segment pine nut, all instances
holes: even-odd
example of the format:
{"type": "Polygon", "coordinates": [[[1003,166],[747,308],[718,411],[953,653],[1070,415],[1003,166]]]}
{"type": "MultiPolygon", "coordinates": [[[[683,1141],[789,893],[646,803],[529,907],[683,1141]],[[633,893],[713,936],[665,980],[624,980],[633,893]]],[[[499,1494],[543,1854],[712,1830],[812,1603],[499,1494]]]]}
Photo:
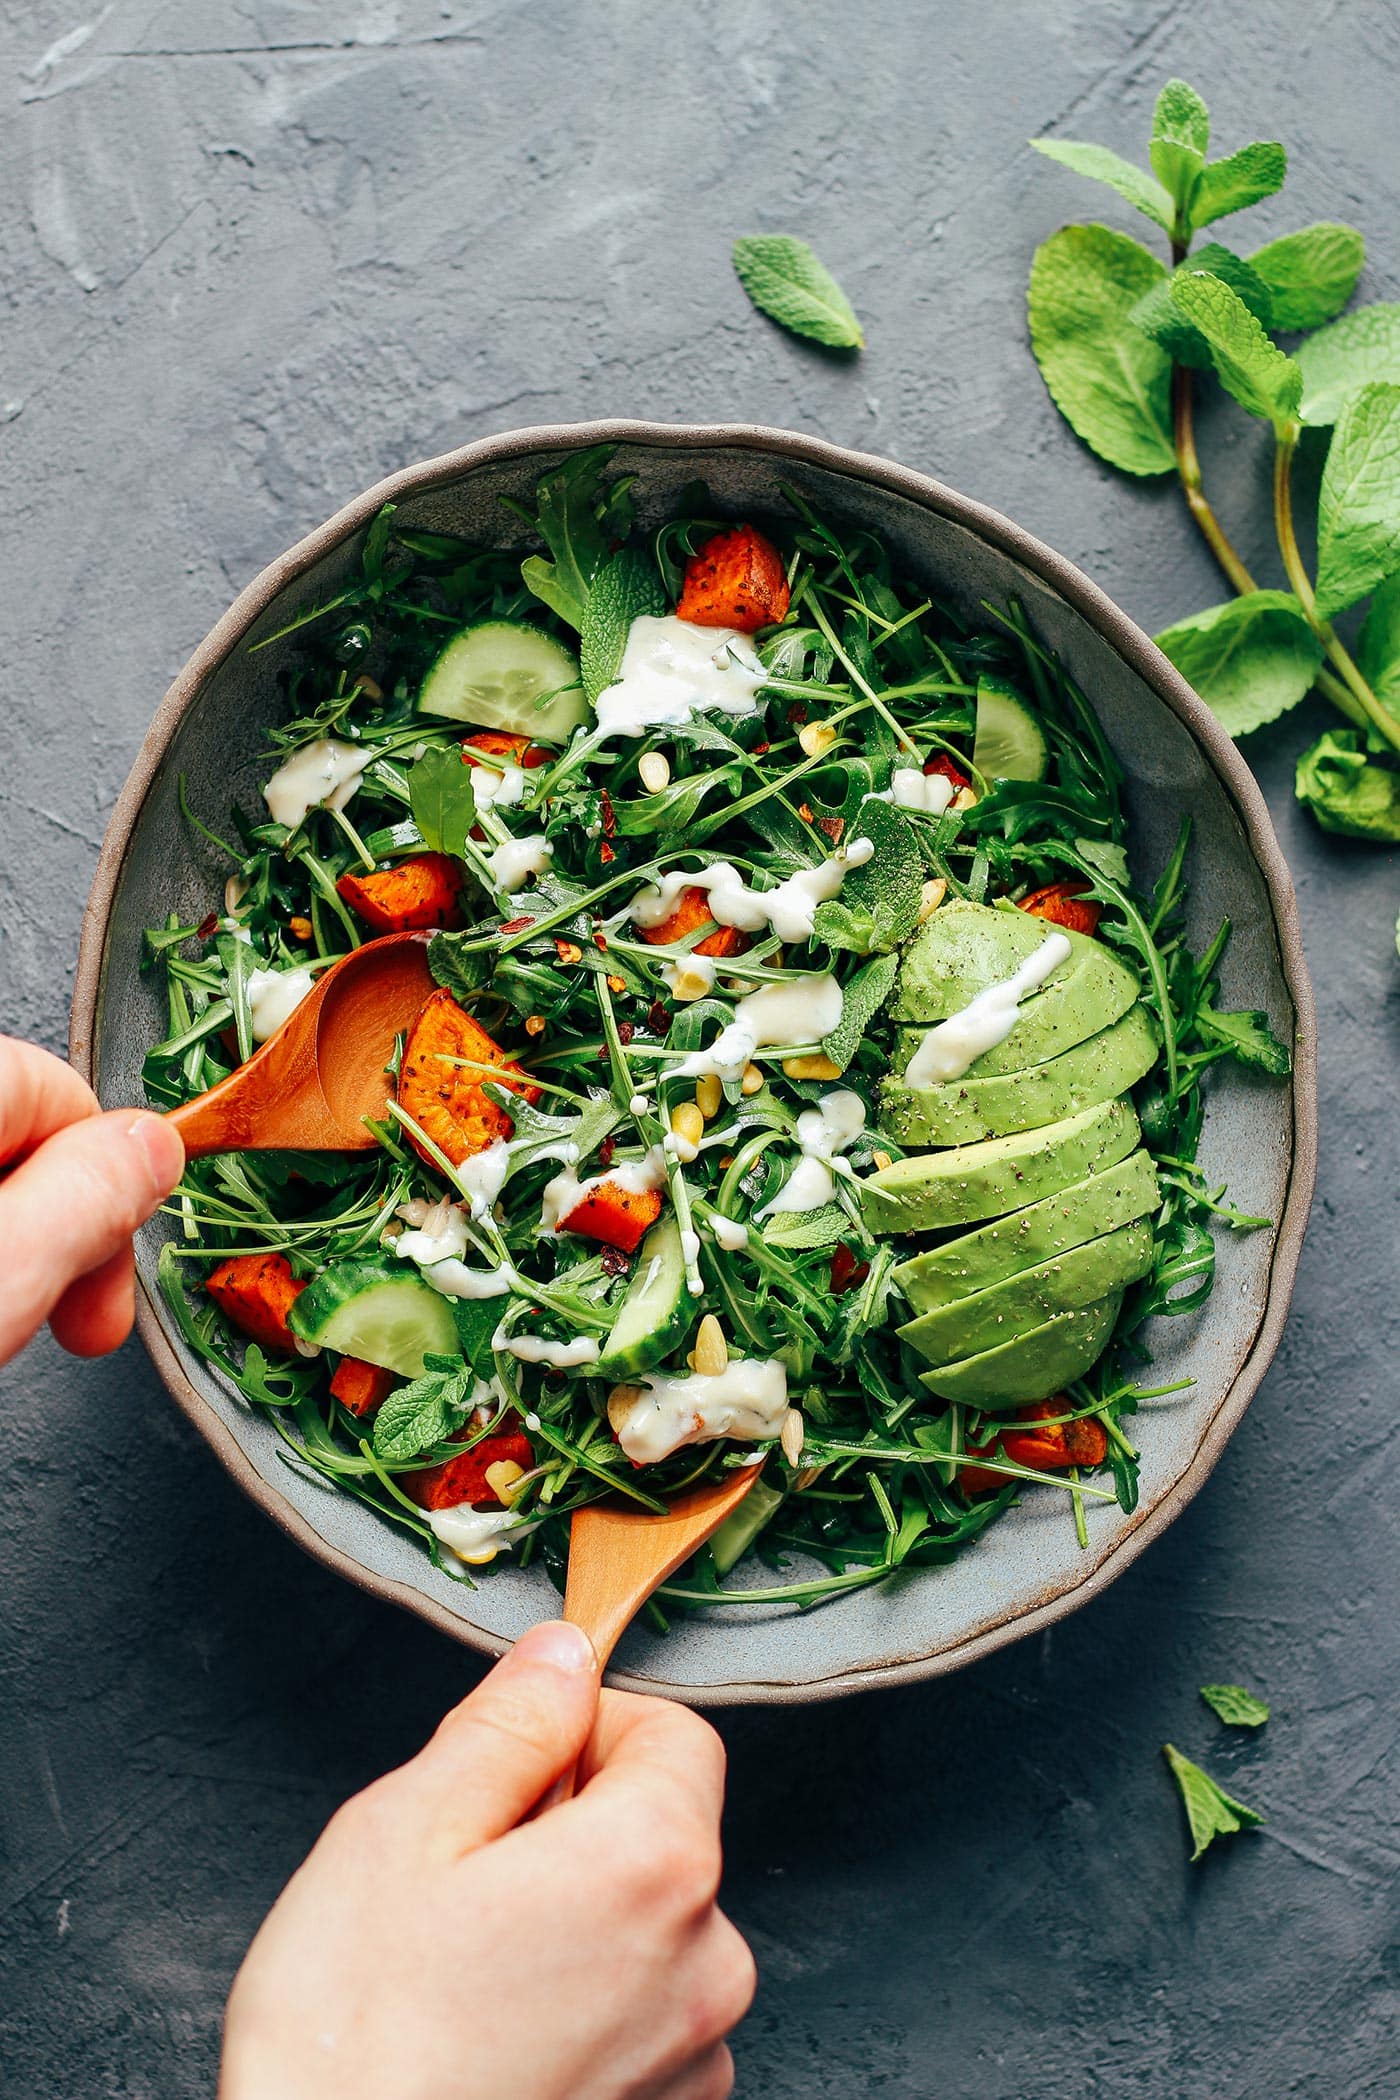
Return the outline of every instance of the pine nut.
{"type": "Polygon", "coordinates": [[[826,723],[813,721],[800,730],[798,740],[803,751],[809,757],[819,757],[837,741],[837,731],[826,723]]]}
{"type": "Polygon", "coordinates": [[[484,1476],[486,1484],[501,1503],[508,1505],[514,1500],[513,1491],[516,1482],[523,1478],[525,1470],[517,1461],[507,1459],[494,1462],[486,1468],[484,1476]]]}
{"type": "Polygon", "coordinates": [[[707,995],[713,987],[713,970],[686,963],[679,963],[673,970],[670,983],[671,996],[679,1003],[690,1003],[707,995]]]}
{"type": "Polygon", "coordinates": [[[383,700],[383,691],[377,681],[367,673],[361,672],[354,681],[354,688],[371,701],[383,700]]]}
{"type": "Polygon", "coordinates": [[[716,1074],[704,1075],[697,1082],[695,1099],[703,1118],[709,1120],[719,1112],[723,1097],[721,1082],[716,1074]]]}
{"type": "Polygon", "coordinates": [[[975,805],[978,799],[977,794],[971,786],[967,786],[957,791],[949,806],[954,812],[960,812],[969,809],[975,805]]]}
{"type": "Polygon", "coordinates": [[[729,1356],[723,1331],[716,1317],[708,1313],[702,1320],[697,1331],[693,1352],[693,1367],[698,1375],[717,1376],[728,1370],[729,1356]]]}
{"type": "Polygon", "coordinates": [[[643,1397],[643,1389],[634,1385],[620,1384],[610,1390],[607,1401],[607,1411],[609,1423],[615,1434],[620,1434],[625,1425],[636,1402],[643,1397]]]}
{"type": "Polygon", "coordinates": [[[893,1164],[892,1156],[882,1149],[876,1149],[873,1154],[874,1161],[878,1170],[885,1170],[893,1164]]]}
{"type": "Polygon", "coordinates": [[[800,1409],[789,1407],[784,1416],[780,1433],[781,1448],[790,1465],[796,1467],[800,1461],[805,1439],[805,1423],[800,1409]]]}
{"type": "Polygon", "coordinates": [[[824,1054],[815,1054],[792,1057],[784,1060],[782,1066],[785,1076],[797,1080],[832,1080],[841,1076],[842,1068],[824,1054]]]}
{"type": "Polygon", "coordinates": [[[918,923],[922,924],[939,908],[946,894],[947,884],[943,878],[930,878],[923,883],[921,893],[921,902],[918,923]]]}
{"type": "Polygon", "coordinates": [[[545,1016],[535,1014],[527,1017],[524,1024],[527,1035],[538,1037],[544,1032],[546,1025],[545,1016]]]}
{"type": "Polygon", "coordinates": [[[704,1115],[696,1101],[686,1101],[673,1108],[670,1115],[670,1130],[693,1149],[698,1147],[704,1134],[704,1115]]]}
{"type": "Polygon", "coordinates": [[[224,903],[226,915],[233,916],[250,886],[241,876],[234,874],[227,878],[224,889],[224,903]]]}
{"type": "Polygon", "coordinates": [[[756,1094],[764,1085],[764,1075],[757,1065],[751,1062],[746,1066],[741,1079],[741,1094],[746,1097],[756,1094]]]}
{"type": "Polygon", "coordinates": [[[649,751],[642,756],[638,764],[638,774],[643,785],[651,792],[658,792],[668,785],[671,775],[670,765],[665,755],[659,751],[649,751]]]}

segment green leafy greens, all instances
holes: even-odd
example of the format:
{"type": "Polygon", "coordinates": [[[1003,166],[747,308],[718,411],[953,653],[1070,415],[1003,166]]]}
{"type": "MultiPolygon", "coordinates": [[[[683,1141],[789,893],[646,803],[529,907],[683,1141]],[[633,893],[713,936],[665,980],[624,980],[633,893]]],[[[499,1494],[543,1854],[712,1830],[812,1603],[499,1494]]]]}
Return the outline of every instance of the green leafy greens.
{"type": "Polygon", "coordinates": [[[1263,1823],[1263,1816],[1228,1794],[1199,1766],[1183,1756],[1172,1744],[1163,1745],[1163,1754],[1179,1790],[1187,1818],[1192,1843],[1191,1862],[1197,1862],[1216,1838],[1235,1834],[1263,1823]]]}
{"type": "Polygon", "coordinates": [[[832,348],[862,349],[864,340],[859,320],[840,286],[805,241],[791,236],[746,236],[733,242],[733,268],[753,305],[788,331],[832,348]]]}

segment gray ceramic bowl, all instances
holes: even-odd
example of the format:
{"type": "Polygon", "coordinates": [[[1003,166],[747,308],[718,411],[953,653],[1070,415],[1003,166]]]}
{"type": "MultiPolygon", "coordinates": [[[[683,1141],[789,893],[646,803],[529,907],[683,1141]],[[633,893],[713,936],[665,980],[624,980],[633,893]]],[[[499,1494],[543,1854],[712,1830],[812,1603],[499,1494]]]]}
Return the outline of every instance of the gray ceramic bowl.
{"type": "MultiPolygon", "coordinates": [[[[1087,1551],[1078,1550],[1061,1497],[1034,1494],[951,1567],[915,1573],[799,1617],[789,1610],[729,1608],[687,1623],[665,1641],[637,1629],[622,1644],[614,1681],[704,1704],[811,1699],[943,1673],[1060,1618],[1106,1585],[1160,1534],[1205,1481],[1259,1383],[1283,1328],[1312,1190],[1316,1147],[1313,1012],[1290,880],[1255,783],[1227,737],[1151,642],[1074,567],[996,513],[892,463],[780,431],[747,427],[685,428],[626,422],[529,430],[489,439],[405,471],[371,489],[263,572],[228,610],[169,690],[111,820],[84,927],[71,1030],[73,1058],[109,1106],[140,1101],[142,1053],[164,1030],[155,990],[138,972],[142,929],[170,911],[199,920],[219,891],[224,872],[179,817],[176,782],[184,774],[194,806],[214,820],[233,795],[254,805],[266,728],[277,716],[276,648],[250,657],[243,645],[329,592],[356,562],[363,528],[386,499],[412,524],[508,543],[520,529],[498,498],[524,497],[564,452],[605,440],[618,446],[617,464],[636,473],[643,517],[660,518],[684,483],[703,476],[728,513],[782,506],[777,486],[791,483],[827,512],[881,533],[907,571],[966,611],[1018,594],[1038,631],[1088,693],[1128,773],[1138,869],[1155,872],[1191,809],[1198,942],[1227,911],[1235,928],[1224,970],[1227,1004],[1263,1009],[1296,1056],[1292,1086],[1232,1072],[1211,1096],[1202,1157],[1243,1208],[1277,1220],[1272,1231],[1220,1240],[1218,1282],[1203,1314],[1156,1324],[1153,1383],[1193,1378],[1191,1393],[1141,1412],[1133,1430],[1143,1449],[1142,1500],[1134,1516],[1094,1504],[1087,1551]]],[[[139,1243],[138,1326],[165,1383],[235,1480],[305,1550],[376,1595],[396,1600],[469,1645],[494,1654],[558,1602],[544,1574],[508,1570],[468,1592],[435,1571],[413,1542],[285,1463],[269,1424],[181,1346],[153,1283],[162,1227],[155,1223],[139,1243]]]]}

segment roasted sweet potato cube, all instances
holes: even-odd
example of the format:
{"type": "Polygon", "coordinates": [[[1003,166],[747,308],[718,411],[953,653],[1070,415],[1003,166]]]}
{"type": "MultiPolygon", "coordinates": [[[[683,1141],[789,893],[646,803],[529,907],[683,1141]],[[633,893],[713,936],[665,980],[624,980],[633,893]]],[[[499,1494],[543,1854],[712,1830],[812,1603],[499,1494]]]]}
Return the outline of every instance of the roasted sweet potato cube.
{"type": "Polygon", "coordinates": [[[231,1323],[264,1350],[294,1354],[297,1343],[287,1323],[287,1314],[306,1284],[295,1277],[284,1255],[268,1253],[232,1256],[220,1262],[205,1280],[204,1288],[231,1323]]]}
{"type": "Polygon", "coordinates": [[[559,1230],[590,1238],[629,1254],[634,1252],[662,1210],[662,1195],[657,1189],[632,1188],[617,1180],[605,1178],[587,1189],[582,1201],[560,1220],[559,1230]]]}
{"type": "Polygon", "coordinates": [[[732,628],[747,633],[781,621],[787,613],[790,596],[783,559],[777,549],[753,526],[741,525],[714,535],[688,559],[677,613],[680,618],[703,626],[732,628]]]}
{"type": "Polygon", "coordinates": [[[338,879],[337,892],[368,925],[380,933],[433,929],[455,930],[463,923],[459,902],[460,872],[449,854],[427,853],[405,860],[385,870],[366,875],[350,872],[338,879]]]}
{"type": "MultiPolygon", "coordinates": [[[[701,887],[693,886],[682,891],[674,910],[659,924],[639,929],[645,942],[656,945],[667,945],[684,939],[712,918],[708,892],[701,887]]],[[[735,956],[745,951],[751,944],[749,935],[738,928],[720,926],[696,945],[693,953],[716,957],[735,956]]]]}
{"type": "Polygon", "coordinates": [[[357,1417],[368,1417],[376,1413],[395,1383],[395,1373],[351,1356],[342,1358],[330,1382],[330,1393],[357,1417]]]}
{"type": "Polygon", "coordinates": [[[455,1165],[513,1133],[513,1118],[484,1093],[484,1078],[534,1102],[540,1091],[443,987],[431,994],[406,1035],[397,1094],[401,1106],[455,1165]],[[485,1075],[478,1067],[498,1068],[485,1075]]]}

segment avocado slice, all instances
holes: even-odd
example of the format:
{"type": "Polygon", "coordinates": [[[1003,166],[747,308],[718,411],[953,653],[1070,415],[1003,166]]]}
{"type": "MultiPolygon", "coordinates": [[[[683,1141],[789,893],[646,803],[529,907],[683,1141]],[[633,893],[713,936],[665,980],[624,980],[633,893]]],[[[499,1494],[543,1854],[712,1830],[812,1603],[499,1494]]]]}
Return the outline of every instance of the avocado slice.
{"type": "Polygon", "coordinates": [[[893,1271],[893,1281],[918,1313],[927,1313],[984,1292],[993,1286],[1155,1211],[1161,1197],[1149,1154],[1139,1149],[1125,1160],[1027,1208],[996,1220],[903,1263],[893,1271]]]}
{"type": "Polygon", "coordinates": [[[1010,1407],[1046,1398],[1091,1369],[1112,1334],[1123,1294],[1116,1292],[1092,1305],[1058,1313],[1042,1324],[997,1347],[921,1375],[921,1382],[940,1397],[992,1409],[1010,1407]]]}
{"type": "Polygon", "coordinates": [[[865,1222],[875,1234],[911,1233],[976,1222],[1038,1202],[1122,1160],[1136,1147],[1141,1130],[1130,1102],[1120,1099],[1094,1106],[1060,1122],[971,1145],[899,1159],[859,1184],[865,1222]]]}
{"type": "Polygon", "coordinates": [[[1130,1009],[1141,991],[1137,975],[1102,943],[1081,934],[1050,926],[1034,915],[961,901],[942,905],[915,935],[903,957],[891,1015],[894,1021],[926,1025],[897,1031],[896,1067],[903,1072],[929,1025],[961,1012],[978,993],[1007,978],[1038,949],[1051,931],[1063,932],[1071,945],[1071,957],[1022,1003],[1019,1019],[1005,1040],[982,1055],[971,1069],[979,1077],[999,1076],[1043,1063],[1110,1026],[1130,1009]]]}
{"type": "Polygon", "coordinates": [[[947,1146],[969,1143],[1054,1122],[1125,1092],[1150,1070],[1158,1055],[1158,1032],[1146,1007],[1139,1002],[1109,1027],[1045,1063],[1012,1074],[988,1078],[973,1075],[942,1085],[912,1089],[888,1080],[882,1090],[882,1124],[901,1145],[947,1146]]]}
{"type": "Polygon", "coordinates": [[[1153,1260],[1153,1233],[1149,1224],[1137,1221],[1092,1240],[958,1302],[921,1315],[898,1330],[902,1338],[937,1367],[992,1349],[1032,1330],[1057,1313],[1094,1304],[1114,1291],[1120,1292],[1148,1272],[1153,1260]]]}

